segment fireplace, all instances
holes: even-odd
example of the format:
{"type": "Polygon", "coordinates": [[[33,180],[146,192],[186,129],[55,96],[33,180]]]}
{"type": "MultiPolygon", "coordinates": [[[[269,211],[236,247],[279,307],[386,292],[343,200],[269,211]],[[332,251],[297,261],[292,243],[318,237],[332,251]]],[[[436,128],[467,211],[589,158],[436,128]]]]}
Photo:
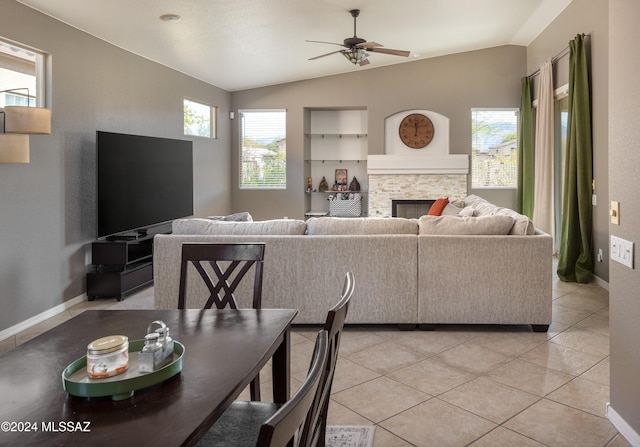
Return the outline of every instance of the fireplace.
{"type": "Polygon", "coordinates": [[[408,110],[395,113],[385,118],[385,154],[370,154],[367,160],[368,188],[368,215],[376,217],[402,216],[399,208],[392,210],[392,201],[405,202],[412,210],[407,209],[406,213],[412,213],[418,216],[426,214],[430,205],[408,203],[419,201],[426,197],[436,199],[444,197],[455,198],[464,198],[467,194],[467,177],[469,173],[469,155],[459,153],[450,153],[449,140],[449,118],[433,111],[421,110],[408,110]],[[412,113],[419,113],[429,117],[437,129],[433,140],[427,147],[418,150],[409,148],[401,141],[397,130],[403,118],[412,113]],[[416,209],[416,205],[424,208],[416,209]]]}
{"type": "Polygon", "coordinates": [[[431,206],[436,200],[416,199],[412,199],[410,200],[392,200],[392,217],[415,218],[419,218],[419,217],[427,214],[431,206]]]}

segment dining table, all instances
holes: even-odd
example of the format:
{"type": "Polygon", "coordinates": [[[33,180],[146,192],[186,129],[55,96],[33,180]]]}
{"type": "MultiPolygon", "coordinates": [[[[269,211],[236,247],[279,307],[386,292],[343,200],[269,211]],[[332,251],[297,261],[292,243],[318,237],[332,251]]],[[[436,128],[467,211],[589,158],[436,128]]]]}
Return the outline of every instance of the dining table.
{"type": "Polygon", "coordinates": [[[287,402],[290,392],[290,335],[291,325],[297,313],[295,309],[243,309],[207,310],[187,309],[183,310],[87,310],[7,352],[0,357],[0,446],[110,446],[115,447],[138,446],[190,446],[195,444],[270,360],[273,374],[273,402],[287,402]],[[135,391],[128,397],[71,395],[64,387],[63,373],[71,364],[87,355],[87,345],[98,338],[114,335],[124,335],[131,341],[144,339],[150,324],[161,320],[169,329],[170,336],[185,348],[180,358],[182,368],[171,377],[135,391]]]}

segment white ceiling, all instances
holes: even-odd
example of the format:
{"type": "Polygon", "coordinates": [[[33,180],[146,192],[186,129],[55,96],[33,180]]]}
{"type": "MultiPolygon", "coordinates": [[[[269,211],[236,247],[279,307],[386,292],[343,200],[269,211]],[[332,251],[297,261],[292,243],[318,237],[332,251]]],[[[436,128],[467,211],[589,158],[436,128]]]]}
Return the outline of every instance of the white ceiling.
{"type": "Polygon", "coordinates": [[[22,3],[77,28],[127,50],[229,91],[233,91],[372,68],[424,58],[509,44],[529,45],[572,0],[259,0],[17,0],[22,3]],[[348,11],[355,8],[362,10],[357,24],[357,36],[383,45],[387,48],[412,51],[408,58],[375,53],[369,57],[370,64],[364,67],[355,66],[338,54],[311,61],[307,59],[342,48],[328,44],[310,43],[304,40],[316,40],[340,43],[346,38],[353,36],[353,20],[348,11]],[[162,22],[158,16],[168,13],[181,15],[181,21],[162,22]]]}

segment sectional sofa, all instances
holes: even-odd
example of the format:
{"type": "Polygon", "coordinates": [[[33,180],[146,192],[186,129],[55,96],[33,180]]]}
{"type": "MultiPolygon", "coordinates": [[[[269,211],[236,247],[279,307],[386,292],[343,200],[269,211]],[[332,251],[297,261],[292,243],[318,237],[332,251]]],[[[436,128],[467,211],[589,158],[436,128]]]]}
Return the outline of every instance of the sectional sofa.
{"type": "MultiPolygon", "coordinates": [[[[531,325],[535,331],[546,331],[551,321],[552,237],[534,228],[527,218],[507,209],[495,206],[476,196],[470,196],[446,207],[441,216],[423,216],[419,219],[391,218],[346,218],[320,217],[307,220],[282,219],[266,221],[234,222],[198,218],[177,220],[173,224],[173,234],[155,236],[154,245],[155,304],[157,308],[175,308],[177,304],[181,245],[186,242],[220,243],[237,242],[262,242],[266,243],[263,286],[263,307],[299,309],[296,324],[321,324],[339,296],[346,270],[353,272],[356,284],[347,324],[396,324],[404,328],[433,329],[442,324],[476,324],[531,325]]],[[[200,307],[209,294],[202,286],[189,291],[188,307],[200,307]]]]}

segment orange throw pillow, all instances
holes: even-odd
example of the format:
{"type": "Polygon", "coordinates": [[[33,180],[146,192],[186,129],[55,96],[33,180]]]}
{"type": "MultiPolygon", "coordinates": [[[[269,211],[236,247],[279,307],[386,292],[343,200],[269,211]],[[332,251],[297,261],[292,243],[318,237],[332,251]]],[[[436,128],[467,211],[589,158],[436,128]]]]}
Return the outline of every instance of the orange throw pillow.
{"type": "Polygon", "coordinates": [[[442,212],[448,203],[449,203],[448,198],[438,198],[435,203],[431,205],[430,209],[429,207],[428,215],[437,216],[441,216],[442,212]]]}

